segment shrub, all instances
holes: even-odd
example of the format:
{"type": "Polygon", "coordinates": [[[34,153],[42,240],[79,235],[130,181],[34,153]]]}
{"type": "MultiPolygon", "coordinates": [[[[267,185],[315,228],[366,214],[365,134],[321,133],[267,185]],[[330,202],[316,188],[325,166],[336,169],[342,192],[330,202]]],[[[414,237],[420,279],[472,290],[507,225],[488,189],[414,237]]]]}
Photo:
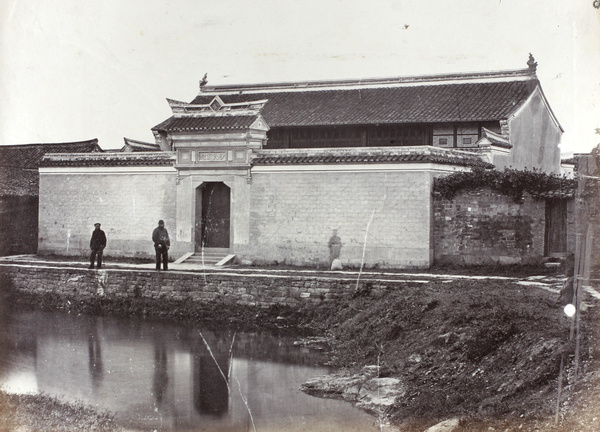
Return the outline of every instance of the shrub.
{"type": "Polygon", "coordinates": [[[438,192],[441,196],[447,199],[452,199],[455,195],[464,190],[471,190],[483,187],[488,187],[497,192],[512,197],[517,201],[521,199],[525,191],[535,196],[550,192],[561,192],[572,195],[578,186],[576,180],[554,174],[549,174],[539,171],[518,170],[507,168],[503,171],[493,170],[488,170],[475,166],[471,171],[454,173],[447,176],[434,178],[434,192],[438,192]]]}

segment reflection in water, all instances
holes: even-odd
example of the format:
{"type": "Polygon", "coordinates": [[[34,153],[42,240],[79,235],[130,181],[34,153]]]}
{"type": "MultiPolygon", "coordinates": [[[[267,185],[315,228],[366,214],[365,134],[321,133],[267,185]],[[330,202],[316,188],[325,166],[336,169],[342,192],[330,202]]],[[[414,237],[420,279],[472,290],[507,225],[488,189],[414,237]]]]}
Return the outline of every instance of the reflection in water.
{"type": "Polygon", "coordinates": [[[344,402],[314,398],[298,391],[300,384],[311,378],[328,372],[328,368],[316,366],[328,360],[321,353],[294,346],[292,338],[255,333],[234,333],[230,331],[209,331],[195,327],[162,322],[106,317],[74,316],[68,314],[40,312],[21,312],[0,316],[0,387],[22,392],[33,391],[88,403],[116,414],[116,420],[127,429],[146,428],[164,431],[187,430],[215,430],[244,431],[252,429],[251,423],[255,421],[257,430],[369,431],[377,429],[371,417],[344,402]],[[210,353],[203,340],[203,336],[210,347],[210,353]]]}
{"type": "Polygon", "coordinates": [[[97,391],[102,381],[103,375],[103,368],[101,346],[98,334],[98,321],[99,317],[90,317],[90,322],[88,330],[88,362],[92,385],[92,390],[97,391]]]}
{"type": "Polygon", "coordinates": [[[154,396],[157,406],[161,408],[167,389],[168,382],[169,380],[167,366],[167,350],[164,341],[162,337],[157,337],[154,347],[154,368],[153,391],[154,396]]]}
{"type": "Polygon", "coordinates": [[[208,334],[204,337],[207,343],[201,342],[193,345],[192,351],[193,359],[194,406],[199,414],[208,414],[220,417],[228,411],[229,389],[228,391],[229,352],[230,340],[228,344],[227,337],[218,338],[213,334],[208,334]],[[210,346],[211,353],[206,345],[210,346]]]}
{"type": "Polygon", "coordinates": [[[32,371],[37,363],[38,359],[38,354],[37,337],[28,325],[14,325],[11,312],[4,301],[0,301],[0,378],[1,376],[0,387],[8,391],[21,393],[34,394],[39,391],[38,386],[37,377],[32,371]]]}

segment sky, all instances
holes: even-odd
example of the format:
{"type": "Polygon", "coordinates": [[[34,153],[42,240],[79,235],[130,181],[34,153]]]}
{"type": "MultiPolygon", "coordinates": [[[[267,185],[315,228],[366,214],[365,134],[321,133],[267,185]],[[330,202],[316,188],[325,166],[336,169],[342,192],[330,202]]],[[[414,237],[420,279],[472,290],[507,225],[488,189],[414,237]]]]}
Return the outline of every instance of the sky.
{"type": "Polygon", "coordinates": [[[596,129],[600,127],[600,9],[594,8],[592,0],[436,0],[432,1],[382,0],[361,1],[353,0],[101,0],[1,0],[0,5],[0,145],[76,141],[98,138],[102,149],[122,148],[124,137],[154,143],[151,128],[172,115],[166,98],[190,102],[198,93],[198,84],[206,72],[209,85],[387,77],[523,69],[531,52],[538,63],[537,74],[546,97],[565,132],[561,144],[561,153],[588,152],[600,142],[596,129]]]}

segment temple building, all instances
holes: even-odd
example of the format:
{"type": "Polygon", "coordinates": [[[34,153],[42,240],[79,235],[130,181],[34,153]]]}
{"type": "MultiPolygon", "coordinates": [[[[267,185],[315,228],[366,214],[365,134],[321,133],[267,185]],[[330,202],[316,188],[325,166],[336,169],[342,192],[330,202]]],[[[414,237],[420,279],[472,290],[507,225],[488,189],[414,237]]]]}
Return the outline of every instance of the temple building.
{"type": "MultiPolygon", "coordinates": [[[[536,64],[531,56],[525,70],[355,80],[210,86],[202,79],[198,95],[189,103],[168,99],[173,115],[153,128],[156,144],[125,141],[130,151],[100,153],[47,155],[40,169],[40,253],[69,253],[86,250],[93,222],[101,222],[109,240],[106,253],[121,256],[153,256],[150,235],[158,220],[163,219],[171,237],[173,259],[200,259],[217,254],[243,263],[323,266],[328,261],[327,240],[335,229],[343,241],[340,258],[346,266],[387,267],[391,268],[428,267],[435,262],[434,210],[432,188],[434,177],[478,167],[532,169],[557,174],[561,172],[559,143],[563,131],[552,111],[536,76],[536,64]]],[[[544,257],[543,225],[541,239],[533,238],[529,256],[544,257]]]]}

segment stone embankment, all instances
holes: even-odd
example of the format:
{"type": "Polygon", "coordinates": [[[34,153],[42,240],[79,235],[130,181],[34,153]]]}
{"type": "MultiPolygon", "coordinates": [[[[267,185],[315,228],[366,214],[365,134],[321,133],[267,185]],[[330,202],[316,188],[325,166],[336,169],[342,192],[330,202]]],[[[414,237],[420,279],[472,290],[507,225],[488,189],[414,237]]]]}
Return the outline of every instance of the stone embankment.
{"type": "Polygon", "coordinates": [[[52,294],[73,297],[83,300],[100,297],[161,299],[261,307],[279,306],[302,307],[347,299],[355,293],[365,291],[374,292],[398,288],[414,283],[424,283],[417,280],[406,280],[405,276],[381,279],[349,273],[323,272],[299,272],[221,269],[173,270],[166,272],[137,267],[127,268],[116,267],[98,270],[93,270],[63,263],[59,265],[48,265],[38,262],[20,262],[16,260],[3,259],[0,263],[0,272],[18,292],[36,295],[52,294]]]}

